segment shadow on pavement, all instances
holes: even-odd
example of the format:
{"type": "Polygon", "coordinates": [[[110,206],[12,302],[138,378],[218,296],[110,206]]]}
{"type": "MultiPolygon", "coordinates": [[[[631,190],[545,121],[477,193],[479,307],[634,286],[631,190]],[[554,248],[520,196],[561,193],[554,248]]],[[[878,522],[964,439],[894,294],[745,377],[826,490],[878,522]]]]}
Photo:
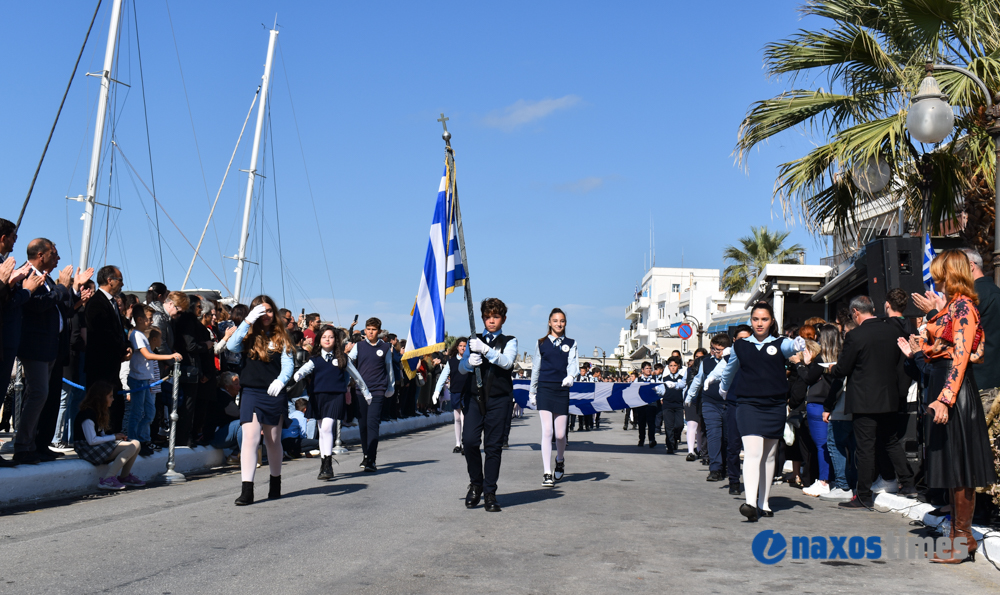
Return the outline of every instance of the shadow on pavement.
{"type": "Polygon", "coordinates": [[[512,507],[555,499],[562,497],[564,495],[556,488],[542,488],[533,490],[498,495],[498,502],[502,508],[512,507]]]}
{"type": "Polygon", "coordinates": [[[770,508],[774,511],[779,511],[790,510],[794,508],[802,508],[808,510],[813,510],[812,506],[806,503],[789,498],[780,496],[776,496],[772,494],[769,499],[770,508]]]}
{"type": "Polygon", "coordinates": [[[330,482],[310,488],[284,494],[283,493],[282,498],[286,498],[300,496],[318,495],[337,496],[351,494],[367,488],[368,484],[352,483],[345,483],[330,482]]]}
{"type": "Polygon", "coordinates": [[[596,472],[582,473],[569,473],[565,475],[563,479],[559,480],[559,483],[570,482],[597,481],[601,481],[609,478],[611,476],[605,472],[594,471],[596,472]]]}
{"type": "MultiPolygon", "coordinates": [[[[408,467],[427,464],[436,463],[439,461],[435,459],[436,460],[407,461],[391,463],[383,465],[378,465],[378,474],[394,472],[399,472],[406,473],[403,468],[408,467]]],[[[358,469],[358,472],[364,473],[361,469],[358,469]]]]}
{"type": "MultiPolygon", "coordinates": [[[[665,448],[662,444],[658,443],[656,447],[651,450],[647,445],[640,447],[635,445],[607,444],[596,443],[589,441],[571,441],[567,447],[567,451],[595,452],[606,453],[617,453],[640,454],[666,456],[665,448]]],[[[533,448],[540,448],[540,445],[533,445],[533,448]]]]}

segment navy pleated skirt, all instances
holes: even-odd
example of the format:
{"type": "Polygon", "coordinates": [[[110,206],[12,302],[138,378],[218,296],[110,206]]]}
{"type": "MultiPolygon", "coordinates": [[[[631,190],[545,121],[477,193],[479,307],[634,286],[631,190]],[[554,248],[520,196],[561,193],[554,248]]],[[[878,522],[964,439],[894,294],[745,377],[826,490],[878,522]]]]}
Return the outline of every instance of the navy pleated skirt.
{"type": "Polygon", "coordinates": [[[314,416],[318,419],[329,418],[335,420],[342,419],[345,402],[345,393],[320,392],[311,395],[314,416]]]}
{"type": "Polygon", "coordinates": [[[539,381],[536,393],[536,404],[539,411],[548,411],[552,412],[553,416],[568,415],[570,389],[567,387],[563,387],[561,382],[545,382],[539,381]]]}
{"type": "Polygon", "coordinates": [[[288,413],[288,401],[284,391],[276,397],[269,396],[265,389],[244,387],[241,394],[240,409],[240,420],[241,424],[252,422],[255,412],[259,422],[264,425],[281,425],[283,416],[288,413]]]}
{"type": "Polygon", "coordinates": [[[742,436],[758,436],[771,439],[780,439],[783,435],[786,418],[787,400],[787,394],[780,395],[747,397],[742,395],[738,396],[738,404],[736,416],[739,430],[742,436]]]}

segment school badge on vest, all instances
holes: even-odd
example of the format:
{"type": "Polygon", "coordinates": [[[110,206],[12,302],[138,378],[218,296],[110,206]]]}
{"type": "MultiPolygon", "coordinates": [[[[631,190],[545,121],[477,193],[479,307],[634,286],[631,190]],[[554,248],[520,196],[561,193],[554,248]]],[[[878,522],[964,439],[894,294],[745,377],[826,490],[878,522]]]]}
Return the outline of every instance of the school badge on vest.
{"type": "Polygon", "coordinates": [[[569,346],[564,344],[561,347],[562,352],[567,353],[570,351],[570,347],[569,346]]]}
{"type": "Polygon", "coordinates": [[[767,354],[772,356],[776,354],[777,352],[777,348],[773,345],[769,345],[766,350],[767,354]]]}
{"type": "Polygon", "coordinates": [[[381,349],[380,349],[376,351],[376,355],[379,357],[383,357],[384,355],[384,351],[381,349]]]}

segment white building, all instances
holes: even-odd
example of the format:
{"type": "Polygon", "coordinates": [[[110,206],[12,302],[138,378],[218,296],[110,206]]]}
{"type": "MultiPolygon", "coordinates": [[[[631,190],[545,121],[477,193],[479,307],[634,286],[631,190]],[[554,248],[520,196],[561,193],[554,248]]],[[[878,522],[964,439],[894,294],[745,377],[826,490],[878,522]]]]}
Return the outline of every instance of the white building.
{"type": "Polygon", "coordinates": [[[614,354],[629,359],[642,359],[658,353],[663,360],[676,348],[686,357],[691,355],[699,343],[699,328],[702,332],[702,343],[707,346],[707,333],[714,317],[742,309],[750,294],[737,294],[730,301],[720,289],[720,269],[713,269],[653,267],[644,275],[641,287],[632,303],[626,307],[625,316],[630,326],[621,329],[619,343],[614,354]],[[685,322],[693,327],[694,333],[687,341],[677,336],[678,327],[685,322]]]}

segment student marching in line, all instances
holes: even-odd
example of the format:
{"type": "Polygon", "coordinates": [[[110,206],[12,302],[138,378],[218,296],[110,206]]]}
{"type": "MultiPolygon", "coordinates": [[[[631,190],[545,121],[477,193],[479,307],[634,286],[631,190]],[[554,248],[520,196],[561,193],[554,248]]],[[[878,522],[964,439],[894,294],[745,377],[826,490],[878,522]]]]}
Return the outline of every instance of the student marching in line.
{"type": "Polygon", "coordinates": [[[579,365],[576,341],[565,336],[566,316],[560,308],[554,308],[549,314],[547,335],[537,341],[529,393],[529,403],[537,405],[542,432],[541,447],[543,462],[543,486],[551,487],[564,476],[564,458],[570,393],[579,365]],[[553,428],[557,447],[555,471],[553,475],[551,464],[553,428]]]}
{"type": "Polygon", "coordinates": [[[788,387],[786,376],[786,360],[804,347],[805,340],[798,336],[795,341],[778,336],[777,325],[772,308],[767,302],[756,302],[751,311],[752,336],[736,341],[732,348],[728,361],[719,374],[707,381],[711,385],[717,378],[722,381],[718,392],[725,398],[732,385],[735,374],[739,371],[739,403],[737,418],[744,450],[744,481],[746,489],[746,501],[739,509],[749,522],[756,522],[760,516],[773,516],[768,502],[774,468],[775,454],[778,441],[782,436],[785,424],[788,387]]]}
{"type": "MultiPolygon", "coordinates": [[[[655,437],[655,427],[658,401],[655,401],[632,409],[633,414],[637,416],[638,420],[639,439],[638,446],[640,447],[644,446],[647,430],[649,435],[649,448],[654,448],[656,444],[655,437]]],[[[638,382],[649,383],[658,382],[652,374],[653,369],[650,362],[643,362],[640,369],[642,374],[634,381],[638,382]]],[[[657,384],[655,388],[656,394],[662,397],[665,393],[665,387],[661,384],[657,384]]]]}
{"type": "Polygon", "coordinates": [[[373,473],[377,471],[376,463],[382,410],[385,399],[391,397],[395,391],[395,382],[392,357],[392,347],[380,339],[381,321],[373,316],[366,321],[363,340],[355,344],[348,356],[355,364],[371,395],[359,401],[359,432],[364,457],[360,465],[366,472],[373,473]]]}
{"type": "MultiPolygon", "coordinates": [[[[729,481],[729,494],[735,496],[741,495],[742,491],[740,480],[742,463],[740,455],[742,451],[742,440],[737,417],[738,413],[740,372],[737,371],[726,397],[726,453],[727,461],[726,465],[729,481]]],[[[734,342],[752,336],[752,328],[748,325],[742,324],[735,327],[734,342]]],[[[730,349],[726,354],[732,353],[730,349]]]]}
{"type": "Polygon", "coordinates": [[[459,372],[459,364],[465,353],[468,342],[467,337],[459,337],[449,351],[448,372],[440,374],[432,398],[433,403],[437,404],[441,394],[447,380],[454,419],[454,425],[456,444],[452,453],[465,454],[462,445],[462,436],[464,420],[463,405],[463,396],[466,384],[469,380],[469,375],[459,372]]]}
{"type": "Polygon", "coordinates": [[[485,329],[481,335],[471,338],[459,365],[459,373],[469,375],[463,397],[465,412],[465,425],[463,429],[463,444],[470,480],[465,502],[467,508],[478,506],[481,496],[485,502],[485,510],[489,512],[501,512],[496,495],[502,452],[504,428],[512,413],[513,382],[511,373],[517,353],[517,338],[502,334],[502,326],[506,320],[507,306],[498,298],[488,298],[481,303],[481,314],[485,329]],[[474,374],[476,367],[480,371],[483,395],[482,401],[474,374]],[[485,462],[480,453],[481,443],[485,452],[485,462]]]}
{"type": "MultiPolygon", "coordinates": [[[[687,432],[686,441],[688,453],[685,461],[692,462],[698,460],[700,454],[703,457],[707,456],[707,450],[700,408],[701,401],[700,396],[696,396],[692,399],[684,399],[684,414],[687,432]]],[[[694,353],[695,359],[684,372],[687,386],[692,381],[700,367],[701,360],[707,356],[707,351],[703,348],[698,348],[694,353]]]]}
{"type": "Polygon", "coordinates": [[[661,413],[664,429],[664,440],[668,454],[674,454],[679,444],[680,433],[684,423],[683,412],[684,393],[686,386],[686,375],[681,370],[681,361],[679,357],[671,357],[667,362],[667,372],[661,375],[660,380],[664,384],[665,392],[660,402],[661,406],[661,413]]]}
{"type": "Polygon", "coordinates": [[[281,467],[282,457],[281,432],[284,418],[288,410],[284,387],[292,377],[294,371],[293,346],[286,329],[285,320],[278,320],[276,303],[268,296],[260,295],[252,300],[249,313],[227,342],[227,349],[233,353],[246,352],[245,365],[240,376],[242,391],[240,405],[240,421],[243,435],[240,459],[242,483],[242,493],[235,503],[238,507],[254,503],[254,479],[257,457],[257,450],[263,430],[270,474],[268,500],[281,498],[281,467]]]}
{"type": "Polygon", "coordinates": [[[321,467],[317,479],[321,481],[328,481],[334,478],[332,452],[336,421],[342,419],[345,405],[351,403],[347,387],[352,377],[367,401],[372,397],[362,377],[344,352],[345,333],[330,325],[326,325],[319,329],[319,338],[312,346],[311,357],[293,376],[295,383],[312,374],[312,386],[308,391],[312,404],[313,415],[319,420],[319,447],[321,458],[321,467]]]}
{"type": "Polygon", "coordinates": [[[710,356],[702,359],[698,372],[688,387],[686,401],[692,400],[700,391],[701,397],[701,416],[704,423],[710,472],[706,479],[713,482],[725,480],[725,447],[726,443],[725,428],[725,399],[719,392],[718,384],[713,386],[704,383],[715,368],[726,363],[723,351],[731,346],[731,339],[727,333],[719,333],[712,337],[710,345],[710,356]]]}

